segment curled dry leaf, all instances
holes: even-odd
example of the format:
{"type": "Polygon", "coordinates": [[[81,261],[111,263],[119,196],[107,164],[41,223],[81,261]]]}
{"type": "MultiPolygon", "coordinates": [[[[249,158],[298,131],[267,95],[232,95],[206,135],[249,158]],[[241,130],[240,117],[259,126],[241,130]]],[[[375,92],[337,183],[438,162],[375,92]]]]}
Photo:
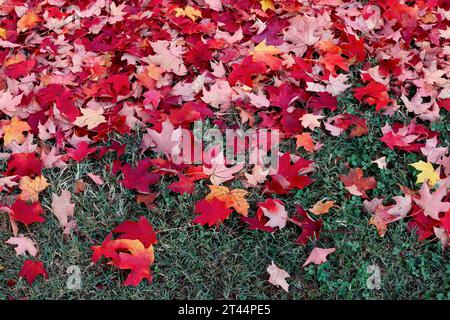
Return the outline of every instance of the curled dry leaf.
{"type": "Polygon", "coordinates": [[[316,215],[320,215],[328,213],[330,209],[334,206],[335,201],[330,201],[332,200],[326,201],[320,200],[322,201],[318,201],[311,209],[308,210],[312,213],[316,215]]]}

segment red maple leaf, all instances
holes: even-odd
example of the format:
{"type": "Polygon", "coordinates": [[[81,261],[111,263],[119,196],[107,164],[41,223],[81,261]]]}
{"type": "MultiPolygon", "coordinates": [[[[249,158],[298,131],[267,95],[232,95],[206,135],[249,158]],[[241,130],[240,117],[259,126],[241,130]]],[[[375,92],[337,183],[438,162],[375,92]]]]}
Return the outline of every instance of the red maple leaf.
{"type": "Polygon", "coordinates": [[[370,177],[364,178],[363,172],[361,168],[357,168],[355,169],[351,169],[347,175],[340,175],[340,179],[343,183],[347,190],[354,195],[358,195],[364,198],[368,198],[366,191],[376,188],[377,182],[374,177],[370,177]]]}
{"type": "Polygon", "coordinates": [[[237,63],[233,65],[233,70],[230,74],[228,80],[231,86],[234,86],[239,80],[243,84],[251,87],[253,82],[252,76],[259,74],[265,74],[266,70],[265,64],[261,62],[254,62],[251,56],[246,56],[241,63],[237,64],[237,63]]]}
{"type": "Polygon", "coordinates": [[[212,52],[207,45],[203,43],[202,39],[197,39],[190,44],[190,49],[186,52],[184,56],[187,63],[195,66],[201,71],[205,71],[209,66],[210,62],[212,58],[212,52]]]}
{"type": "Polygon", "coordinates": [[[300,236],[297,238],[296,243],[304,245],[308,242],[309,239],[319,239],[320,233],[323,223],[321,219],[316,221],[311,218],[304,209],[299,206],[296,206],[298,215],[292,218],[295,224],[297,224],[302,230],[300,236]]]}
{"type": "Polygon", "coordinates": [[[26,176],[35,176],[40,175],[43,165],[40,159],[36,157],[36,153],[16,153],[10,156],[8,161],[6,174],[9,176],[13,175],[26,176]]]}
{"type": "Polygon", "coordinates": [[[266,225],[269,220],[264,214],[262,207],[272,212],[277,210],[276,203],[284,204],[280,200],[272,199],[268,198],[265,202],[261,202],[257,203],[258,209],[255,217],[241,217],[241,220],[249,225],[248,229],[253,230],[260,230],[268,232],[272,232],[276,230],[275,229],[266,225]]]}
{"type": "Polygon", "coordinates": [[[266,88],[270,96],[271,105],[276,106],[284,110],[288,108],[291,103],[297,100],[304,101],[308,101],[309,95],[305,90],[296,86],[291,85],[284,83],[278,87],[271,86],[266,88]]]}
{"type": "Polygon", "coordinates": [[[73,96],[72,92],[63,86],[59,84],[49,84],[49,85],[39,90],[37,94],[37,98],[39,103],[49,108],[55,103],[58,110],[72,122],[75,121],[76,117],[80,116],[81,114],[80,110],[73,104],[73,96]]]}
{"type": "Polygon", "coordinates": [[[46,279],[48,279],[48,275],[42,262],[38,261],[26,260],[23,265],[19,273],[19,276],[25,278],[29,285],[33,285],[32,284],[38,275],[42,275],[46,279]]]}
{"type": "Polygon", "coordinates": [[[112,97],[117,98],[117,96],[127,96],[130,92],[130,82],[127,74],[117,74],[111,76],[104,80],[99,82],[100,91],[96,94],[101,95],[106,95],[112,97]]]}
{"type": "Polygon", "coordinates": [[[413,202],[411,212],[412,220],[408,222],[408,229],[418,235],[418,241],[422,241],[434,235],[434,229],[432,228],[439,226],[440,222],[428,216],[423,213],[423,209],[414,203],[413,202]]]}
{"type": "Polygon", "coordinates": [[[271,176],[271,181],[266,184],[267,190],[280,194],[287,194],[291,190],[295,188],[302,189],[311,184],[314,180],[309,177],[305,175],[299,175],[300,171],[309,167],[313,162],[302,158],[300,158],[293,164],[291,164],[291,157],[289,153],[285,153],[279,158],[278,171],[277,173],[271,176]]]}
{"type": "Polygon", "coordinates": [[[160,178],[160,174],[153,173],[149,173],[148,170],[152,165],[151,159],[143,159],[137,163],[136,168],[132,168],[131,164],[126,164],[121,167],[121,170],[123,174],[123,179],[119,181],[124,187],[128,189],[135,190],[142,193],[150,193],[150,185],[156,184],[160,178]]]}
{"type": "Polygon", "coordinates": [[[89,148],[89,144],[84,141],[80,141],[82,142],[79,142],[75,149],[71,148],[67,148],[67,155],[71,158],[77,162],[79,162],[86,158],[89,154],[96,152],[96,148],[89,148]]]}
{"type": "Polygon", "coordinates": [[[209,109],[205,103],[201,102],[188,102],[183,104],[180,109],[171,109],[169,117],[170,122],[175,125],[186,124],[192,123],[192,122],[204,119],[206,117],[211,117],[215,114],[209,109]]]}
{"type": "Polygon", "coordinates": [[[150,283],[152,280],[152,276],[150,272],[150,267],[154,261],[154,255],[153,244],[157,244],[157,238],[152,226],[145,217],[141,216],[138,222],[126,221],[115,228],[106,238],[101,245],[92,247],[93,252],[92,257],[92,262],[97,263],[102,256],[111,260],[107,263],[118,267],[119,269],[130,270],[130,271],[123,285],[127,285],[137,286],[143,279],[147,279],[150,283]],[[113,233],[119,234],[118,238],[114,240],[113,233]]]}
{"type": "Polygon", "coordinates": [[[364,135],[368,133],[368,127],[367,129],[366,119],[361,118],[351,114],[345,113],[334,117],[334,120],[333,125],[342,129],[347,130],[351,127],[352,127],[349,137],[358,137],[364,135]]]}
{"type": "Polygon", "coordinates": [[[186,193],[191,194],[194,192],[194,182],[195,180],[190,177],[186,176],[182,174],[178,174],[179,180],[180,181],[176,181],[167,186],[168,189],[174,192],[182,194],[186,193]]]}
{"type": "Polygon", "coordinates": [[[394,150],[395,148],[409,152],[420,152],[421,148],[426,145],[421,141],[432,138],[437,136],[438,134],[422,125],[416,124],[414,120],[407,125],[400,123],[396,122],[390,128],[389,124],[382,128],[383,136],[379,139],[383,142],[391,149],[394,150]]]}
{"type": "Polygon", "coordinates": [[[22,200],[16,200],[14,204],[10,207],[13,212],[12,216],[14,220],[22,223],[26,225],[29,225],[33,223],[41,223],[45,221],[45,218],[40,215],[44,213],[44,211],[39,202],[37,202],[30,204],[22,200]]]}
{"type": "Polygon", "coordinates": [[[337,98],[332,96],[332,95],[327,92],[320,92],[317,97],[311,97],[311,98],[308,102],[308,108],[316,109],[320,109],[325,108],[330,110],[333,111],[337,109],[337,98]]]}
{"type": "Polygon", "coordinates": [[[141,241],[144,245],[146,247],[157,243],[156,233],[154,232],[153,228],[147,219],[142,215],[137,222],[129,221],[125,221],[115,228],[113,230],[114,233],[122,233],[117,239],[124,239],[137,240],[141,241]]]}
{"type": "Polygon", "coordinates": [[[268,221],[268,220],[265,216],[259,217],[258,216],[252,217],[247,217],[241,216],[241,221],[249,225],[248,228],[250,230],[259,230],[268,232],[272,232],[276,230],[275,229],[271,227],[265,226],[265,225],[268,221]]]}
{"type": "Polygon", "coordinates": [[[324,65],[326,69],[334,75],[336,75],[337,68],[347,71],[349,70],[348,61],[343,57],[339,54],[335,53],[328,53],[319,60],[324,64],[324,65]]]}
{"type": "Polygon", "coordinates": [[[387,87],[383,84],[374,81],[370,81],[369,84],[364,87],[357,88],[353,90],[355,98],[357,98],[360,102],[364,102],[370,105],[376,105],[376,112],[386,107],[391,101],[387,91],[387,87]]]}
{"type": "Polygon", "coordinates": [[[131,270],[123,284],[126,286],[137,286],[143,279],[147,279],[150,283],[152,280],[152,276],[150,272],[150,265],[153,264],[154,260],[153,246],[144,249],[140,243],[135,243],[135,245],[129,248],[130,253],[120,252],[119,255],[120,261],[116,264],[119,269],[131,270]]]}
{"type": "Polygon", "coordinates": [[[112,236],[110,233],[101,245],[92,247],[93,253],[92,260],[95,264],[103,256],[111,259],[107,264],[114,265],[120,269],[131,270],[123,285],[129,286],[127,285],[137,286],[143,279],[147,279],[150,283],[153,280],[150,272],[150,267],[154,261],[154,252],[152,244],[146,248],[140,240],[123,239],[111,240],[112,236]]]}
{"type": "Polygon", "coordinates": [[[31,71],[35,65],[36,61],[35,59],[29,59],[31,60],[26,60],[21,62],[8,65],[5,69],[4,72],[5,75],[14,79],[19,79],[19,78],[27,76],[31,71]]]}
{"type": "Polygon", "coordinates": [[[449,210],[440,218],[441,224],[442,222],[442,226],[449,234],[450,232],[450,210],[449,210]]]}
{"type": "Polygon", "coordinates": [[[208,224],[210,227],[214,225],[218,225],[228,218],[232,212],[232,210],[226,207],[226,203],[215,198],[211,202],[203,199],[196,203],[195,208],[195,213],[200,214],[194,218],[193,222],[199,224],[203,226],[208,224]]]}
{"type": "Polygon", "coordinates": [[[360,37],[358,41],[355,35],[349,34],[347,34],[348,42],[349,43],[345,43],[340,47],[344,50],[343,51],[344,54],[352,59],[354,59],[359,62],[361,62],[365,60],[366,56],[366,50],[364,46],[364,37],[360,37]]]}

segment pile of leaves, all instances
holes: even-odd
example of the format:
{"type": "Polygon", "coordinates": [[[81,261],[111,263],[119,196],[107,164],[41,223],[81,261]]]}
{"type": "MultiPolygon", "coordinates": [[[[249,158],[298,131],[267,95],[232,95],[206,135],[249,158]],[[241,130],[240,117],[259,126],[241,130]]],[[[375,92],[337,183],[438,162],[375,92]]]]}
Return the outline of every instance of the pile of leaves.
{"type": "MultiPolygon", "coordinates": [[[[50,217],[41,205],[43,191],[50,187],[42,169],[70,167],[89,158],[96,160],[112,154],[116,159],[108,171],[118,177],[122,187],[136,191],[138,201],[148,206],[150,219],[161,177],[173,179],[168,188],[175,194],[193,193],[200,180],[207,180],[209,189],[192,210],[192,223],[218,228],[232,215],[237,215],[249,229],[274,233],[286,227],[298,228],[300,233],[296,243],[302,245],[320,237],[323,222],[321,217],[337,204],[322,197],[311,209],[298,207],[294,213],[285,209],[292,190],[315,187],[310,175],[315,170],[314,153],[322,147],[321,141],[315,141],[311,133],[319,131],[331,136],[345,135],[349,140],[366,135],[370,130],[361,115],[339,111],[338,96],[349,92],[359,101],[361,110],[371,109],[382,115],[408,114],[413,120],[384,125],[381,141],[396,153],[417,153],[423,160],[410,164],[418,171],[415,190],[399,185],[402,195],[391,199],[371,198],[371,191],[378,185],[374,177],[367,177],[361,168],[352,168],[340,178],[349,195],[365,198],[364,205],[381,237],[388,231],[388,224],[407,218],[410,230],[418,234],[419,241],[436,236],[445,248],[449,245],[450,217],[449,187],[450,155],[440,136],[432,127],[450,109],[450,2],[442,0],[425,1],[375,0],[366,1],[326,0],[130,0],[126,1],[100,0],[5,0],[0,5],[0,138],[5,168],[0,177],[0,213],[9,217],[11,237],[6,243],[16,246],[16,255],[30,255],[19,274],[31,284],[38,275],[48,276],[44,265],[39,260],[37,245],[27,234],[29,225],[41,224],[50,217]],[[285,150],[279,154],[279,171],[266,170],[261,164],[225,166],[223,150],[215,146],[199,150],[210,161],[200,164],[184,164],[176,159],[187,155],[173,152],[180,142],[171,138],[183,129],[192,129],[195,121],[202,121],[219,130],[242,128],[278,129],[282,144],[292,142],[309,155],[308,160],[285,150]],[[115,134],[142,136],[141,160],[134,164],[124,162],[125,146],[112,139],[115,134]],[[263,194],[266,200],[251,208],[246,198],[253,193],[263,194]],[[233,182],[240,182],[243,188],[231,188],[233,182]]],[[[93,246],[93,262],[106,259],[111,266],[130,271],[124,285],[138,285],[142,279],[151,280],[150,267],[154,260],[153,245],[157,245],[156,234],[148,220],[142,216],[138,222],[126,221],[114,229],[99,246],[93,246]]],[[[51,211],[66,236],[78,231],[75,210],[69,189],[53,195],[51,211]]],[[[273,263],[268,268],[270,282],[288,291],[287,274],[273,263]]],[[[304,264],[324,262],[334,248],[315,248],[304,264]]],[[[381,171],[390,165],[382,158],[372,160],[381,171]]],[[[89,174],[94,183],[102,185],[101,177],[89,174]]]]}

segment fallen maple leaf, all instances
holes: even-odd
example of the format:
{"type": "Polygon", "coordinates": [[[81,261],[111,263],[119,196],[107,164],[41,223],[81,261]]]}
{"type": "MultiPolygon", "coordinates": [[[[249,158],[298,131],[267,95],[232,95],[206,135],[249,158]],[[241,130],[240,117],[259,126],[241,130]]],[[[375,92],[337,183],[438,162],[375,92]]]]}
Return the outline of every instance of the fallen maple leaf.
{"type": "Polygon", "coordinates": [[[153,165],[149,159],[143,159],[137,163],[136,168],[132,168],[131,164],[126,164],[121,167],[121,170],[123,174],[123,179],[119,181],[125,188],[135,190],[141,193],[150,193],[150,185],[156,184],[160,180],[160,175],[155,173],[151,173],[147,170],[153,165]]]}
{"type": "Polygon", "coordinates": [[[248,193],[248,191],[241,189],[234,189],[230,191],[230,189],[224,186],[209,185],[210,192],[205,198],[205,200],[210,201],[215,198],[216,199],[223,201],[228,208],[235,208],[236,212],[244,216],[248,216],[248,211],[249,205],[245,197],[248,193]]]}
{"type": "Polygon", "coordinates": [[[305,132],[300,135],[297,135],[295,136],[296,140],[296,144],[297,148],[302,147],[307,151],[312,153],[313,152],[315,151],[314,146],[315,148],[314,141],[311,136],[310,133],[306,132],[305,132]]]}
{"type": "Polygon", "coordinates": [[[152,276],[150,272],[150,267],[154,261],[154,250],[152,245],[145,247],[140,240],[121,239],[113,240],[112,241],[110,236],[99,246],[92,247],[93,253],[92,259],[95,264],[102,256],[113,259],[107,263],[113,265],[120,269],[131,270],[123,284],[126,286],[137,286],[143,279],[147,279],[150,283],[152,280],[152,276]]]}
{"type": "Polygon", "coordinates": [[[149,60],[163,68],[166,71],[172,72],[180,76],[184,75],[188,72],[186,68],[181,57],[181,52],[176,51],[180,49],[176,47],[175,43],[171,43],[165,40],[159,40],[150,44],[155,54],[148,57],[149,60]]]}
{"type": "Polygon", "coordinates": [[[117,239],[122,239],[139,240],[146,248],[152,245],[157,243],[157,239],[156,234],[153,229],[153,228],[147,219],[142,215],[137,222],[129,221],[122,222],[120,225],[113,229],[113,233],[118,233],[122,234],[117,239]]]}
{"type": "Polygon", "coordinates": [[[24,236],[21,236],[17,237],[12,237],[5,242],[6,243],[12,245],[16,245],[15,251],[17,256],[21,255],[25,255],[27,251],[31,256],[35,257],[37,255],[38,251],[36,247],[36,245],[33,240],[24,236]]]}
{"type": "Polygon", "coordinates": [[[418,162],[410,164],[410,166],[414,167],[415,169],[420,171],[420,172],[417,176],[416,184],[417,183],[418,184],[422,183],[427,182],[432,186],[433,186],[438,182],[440,178],[438,173],[436,172],[431,163],[422,161],[418,161],[418,162]]]}
{"type": "Polygon", "coordinates": [[[88,155],[93,153],[97,150],[96,149],[95,147],[91,148],[89,148],[89,144],[85,141],[81,141],[76,147],[75,149],[69,148],[65,149],[67,150],[67,155],[71,158],[77,162],[79,162],[86,158],[88,155]]]}
{"type": "Polygon", "coordinates": [[[38,275],[42,275],[45,279],[48,279],[48,275],[42,262],[38,261],[28,260],[26,260],[23,265],[19,273],[19,276],[25,278],[29,285],[32,285],[34,281],[38,275]]]}
{"type": "Polygon", "coordinates": [[[67,190],[62,190],[60,197],[56,194],[52,194],[52,209],[53,213],[57,218],[60,225],[64,230],[64,234],[68,234],[76,225],[75,221],[69,221],[69,219],[72,219],[74,215],[75,204],[70,202],[71,200],[71,193],[67,190]]]}
{"type": "Polygon", "coordinates": [[[86,187],[86,183],[81,179],[77,179],[74,186],[74,193],[77,194],[85,191],[86,187]]]}
{"type": "Polygon", "coordinates": [[[423,183],[421,188],[419,191],[420,198],[414,198],[415,203],[423,209],[424,215],[428,216],[436,220],[439,220],[439,213],[444,212],[450,209],[450,202],[442,202],[442,199],[447,195],[447,189],[445,184],[442,184],[435,192],[431,193],[427,183],[423,183]]]}
{"type": "Polygon", "coordinates": [[[193,22],[194,21],[198,18],[201,18],[202,16],[201,11],[200,11],[196,9],[191,6],[187,6],[184,8],[177,8],[175,9],[176,15],[176,17],[183,16],[190,18],[193,22]]]}
{"type": "Polygon", "coordinates": [[[161,124],[161,132],[151,129],[147,129],[147,135],[143,138],[144,150],[150,146],[157,152],[164,154],[168,157],[171,157],[179,155],[180,151],[181,135],[180,137],[181,131],[180,129],[175,129],[172,123],[168,119],[161,124]]]}
{"type": "Polygon", "coordinates": [[[150,272],[150,267],[154,261],[154,253],[153,246],[149,246],[148,248],[144,248],[141,242],[136,240],[115,240],[118,241],[126,241],[128,245],[127,249],[131,252],[129,253],[120,252],[119,255],[120,261],[115,265],[120,269],[131,270],[124,283],[125,286],[137,286],[143,279],[147,279],[150,283],[152,280],[152,276],[150,272]]]}
{"type": "Polygon", "coordinates": [[[196,203],[195,208],[195,213],[199,214],[194,218],[193,222],[202,225],[202,226],[209,225],[210,227],[214,225],[218,225],[228,218],[232,212],[232,210],[228,208],[224,202],[215,198],[209,201],[203,199],[196,203]]]}
{"type": "Polygon", "coordinates": [[[327,261],[327,256],[332,253],[335,252],[335,248],[329,248],[329,249],[314,247],[307,259],[303,265],[303,268],[311,263],[318,265],[319,265],[327,261]]]}
{"type": "Polygon", "coordinates": [[[378,167],[380,169],[386,169],[387,166],[386,157],[382,156],[384,157],[381,157],[371,162],[371,163],[375,163],[378,167]]]}
{"type": "Polygon", "coordinates": [[[14,141],[15,141],[20,144],[24,142],[25,141],[25,137],[23,134],[24,131],[28,131],[32,129],[31,128],[28,124],[27,122],[19,120],[17,117],[13,117],[10,122],[9,124],[3,126],[3,131],[4,135],[3,137],[4,141],[4,145],[6,146],[10,144],[14,141]]]}
{"type": "Polygon", "coordinates": [[[325,201],[325,202],[322,200],[314,204],[314,206],[310,209],[308,210],[312,213],[316,215],[320,215],[328,213],[330,209],[334,206],[335,201],[325,201]]]}
{"type": "Polygon", "coordinates": [[[408,230],[418,235],[418,241],[422,241],[434,235],[434,228],[439,226],[441,222],[423,214],[423,209],[414,203],[413,202],[411,213],[412,220],[409,221],[407,226],[408,230]]]}
{"type": "Polygon", "coordinates": [[[38,201],[39,197],[39,193],[44,190],[49,186],[45,177],[41,175],[36,177],[33,179],[27,176],[22,177],[19,182],[19,187],[22,192],[18,197],[18,199],[26,201],[34,202],[38,201]]]}
{"type": "Polygon", "coordinates": [[[249,54],[252,55],[254,61],[262,62],[269,66],[273,70],[277,70],[280,68],[283,60],[275,56],[282,53],[277,47],[271,45],[267,46],[265,40],[254,47],[254,49],[249,54]]]}
{"type": "Polygon", "coordinates": [[[352,91],[354,91],[354,95],[359,101],[368,103],[368,104],[376,106],[376,112],[386,107],[391,101],[387,91],[387,87],[383,84],[373,81],[372,81],[364,87],[357,88],[352,91]]]}
{"type": "Polygon", "coordinates": [[[258,206],[262,211],[263,213],[269,220],[265,225],[265,226],[274,228],[277,227],[282,230],[286,225],[288,217],[288,214],[282,201],[280,200],[268,199],[263,203],[259,203],[258,206]]]}
{"type": "Polygon", "coordinates": [[[247,183],[248,183],[253,186],[255,186],[265,181],[268,174],[269,174],[269,170],[264,170],[262,166],[258,165],[255,165],[252,170],[252,174],[247,173],[243,173],[247,179],[247,183]]]}
{"type": "Polygon", "coordinates": [[[302,126],[305,128],[310,128],[308,129],[313,130],[316,128],[320,128],[320,120],[324,118],[324,116],[316,115],[306,113],[308,114],[305,114],[300,118],[302,126]]]}
{"type": "Polygon", "coordinates": [[[340,175],[340,179],[343,183],[346,188],[350,193],[354,195],[361,196],[364,198],[368,198],[366,191],[376,188],[377,183],[374,177],[370,177],[364,178],[362,168],[357,168],[355,169],[351,169],[347,175],[340,175]]]}
{"type": "Polygon", "coordinates": [[[381,199],[375,198],[370,201],[365,200],[363,203],[366,210],[373,214],[371,218],[370,217],[369,225],[374,225],[377,229],[379,235],[383,237],[387,231],[387,226],[389,224],[402,219],[406,217],[411,210],[412,206],[412,200],[410,195],[405,195],[404,197],[400,196],[393,197],[393,199],[396,203],[395,205],[385,206],[383,205],[381,199]]]}
{"type": "Polygon", "coordinates": [[[103,110],[95,110],[88,108],[84,108],[86,109],[80,109],[82,116],[77,117],[75,121],[73,123],[78,126],[80,127],[84,127],[86,126],[88,130],[91,130],[95,128],[99,125],[106,122],[106,118],[103,115],[103,110]]]}
{"type": "Polygon", "coordinates": [[[139,204],[143,203],[146,207],[146,208],[150,210],[154,210],[156,207],[156,205],[154,203],[155,200],[159,194],[160,193],[152,193],[148,194],[138,194],[136,197],[136,202],[139,204]]]}
{"type": "Polygon", "coordinates": [[[227,167],[225,164],[225,158],[223,153],[219,153],[215,158],[211,159],[211,167],[203,166],[203,171],[206,175],[210,176],[210,180],[213,185],[218,185],[234,178],[233,174],[234,174],[240,171],[244,168],[244,164],[237,164],[231,167],[227,167]]]}
{"type": "Polygon", "coordinates": [[[319,239],[321,229],[323,225],[323,221],[321,219],[317,220],[312,219],[304,209],[297,205],[297,215],[290,220],[301,228],[301,235],[297,238],[296,243],[303,245],[307,243],[309,239],[319,239]]]}
{"type": "Polygon", "coordinates": [[[37,23],[41,21],[41,20],[37,14],[32,10],[28,10],[25,14],[21,16],[21,17],[17,22],[17,31],[19,32],[23,32],[33,28],[37,23]]]}
{"type": "Polygon", "coordinates": [[[103,185],[104,183],[104,182],[100,176],[92,173],[88,173],[86,174],[95,184],[99,185],[103,185]]]}
{"type": "Polygon", "coordinates": [[[273,261],[272,262],[267,268],[267,272],[268,272],[270,276],[268,281],[272,284],[278,287],[280,287],[287,292],[289,292],[289,285],[285,279],[291,276],[284,270],[275,265],[273,261]]]}
{"type": "Polygon", "coordinates": [[[191,194],[194,192],[194,182],[195,180],[190,177],[180,174],[179,177],[179,181],[176,181],[167,186],[168,189],[174,192],[176,192],[182,194],[186,193],[191,194]]]}
{"type": "Polygon", "coordinates": [[[25,201],[21,200],[16,200],[11,207],[11,209],[13,212],[12,216],[14,220],[22,223],[26,225],[29,225],[33,223],[41,223],[45,221],[45,218],[41,216],[44,212],[39,202],[34,202],[36,203],[29,204],[25,201]]]}

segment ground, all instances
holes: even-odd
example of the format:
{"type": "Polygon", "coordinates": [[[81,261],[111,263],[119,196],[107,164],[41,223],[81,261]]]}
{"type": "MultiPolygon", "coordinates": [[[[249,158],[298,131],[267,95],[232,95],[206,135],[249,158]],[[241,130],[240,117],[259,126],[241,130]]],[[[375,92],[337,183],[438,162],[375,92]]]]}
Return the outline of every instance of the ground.
{"type": "MultiPolygon", "coordinates": [[[[345,163],[362,168],[367,176],[376,176],[378,187],[370,193],[374,196],[383,196],[387,199],[400,193],[398,184],[414,188],[414,171],[408,164],[421,160],[415,153],[394,152],[385,147],[380,140],[382,126],[387,122],[391,123],[399,117],[407,124],[408,116],[399,113],[394,117],[385,117],[369,108],[360,106],[350,93],[339,96],[339,113],[348,112],[368,119],[369,135],[350,139],[345,134],[335,138],[316,129],[313,136],[325,144],[314,156],[298,151],[303,156],[315,161],[317,170],[312,177],[317,181],[305,189],[291,193],[286,204],[291,211],[296,204],[308,208],[322,198],[335,200],[338,206],[324,217],[324,230],[319,240],[300,246],[294,243],[299,231],[295,226],[287,227],[275,234],[247,230],[235,214],[217,229],[192,224],[194,203],[205,196],[206,181],[200,181],[193,196],[176,195],[165,188],[169,181],[163,179],[157,188],[161,193],[156,201],[157,209],[149,210],[135,202],[135,193],[122,187],[105,167],[113,161],[107,157],[101,161],[89,160],[61,169],[44,170],[43,175],[49,180],[50,186],[42,195],[43,207],[50,212],[51,193],[59,193],[64,189],[72,190],[76,180],[82,178],[87,182],[86,172],[101,175],[105,182],[101,187],[90,182],[84,193],[72,196],[76,206],[75,215],[79,228],[72,238],[63,235],[56,219],[48,213],[44,224],[30,225],[29,236],[39,244],[41,261],[45,264],[50,276],[46,282],[39,278],[30,288],[22,278],[12,286],[7,285],[9,280],[16,279],[25,258],[11,255],[12,248],[3,243],[10,237],[6,215],[0,215],[0,298],[57,299],[77,298],[82,299],[344,299],[450,299],[448,252],[444,252],[436,239],[419,242],[416,235],[407,230],[407,221],[399,221],[389,225],[389,231],[381,238],[374,227],[368,224],[370,215],[362,209],[362,198],[348,195],[337,175],[348,173],[345,163]],[[137,288],[120,286],[127,273],[103,264],[92,265],[90,246],[99,244],[115,226],[127,219],[135,220],[141,215],[145,216],[159,232],[155,250],[154,279],[150,285],[144,280],[137,288]],[[285,292],[269,283],[266,268],[273,261],[289,273],[290,293],[285,292]],[[336,247],[336,253],[329,256],[329,261],[321,265],[301,266],[314,246],[336,247]],[[82,273],[82,289],[72,291],[66,289],[67,269],[71,265],[78,265],[82,273]],[[381,289],[368,289],[366,283],[371,274],[366,271],[369,265],[379,265],[381,272],[381,289]],[[382,156],[387,156],[388,169],[380,170],[371,161],[382,156]]],[[[140,136],[116,137],[119,142],[127,142],[127,162],[135,162],[140,159],[140,136]]],[[[441,132],[444,145],[449,142],[449,113],[431,128],[441,132]]],[[[252,206],[264,197],[253,193],[249,200],[252,206]]],[[[296,148],[288,145],[283,148],[296,148]]]]}

